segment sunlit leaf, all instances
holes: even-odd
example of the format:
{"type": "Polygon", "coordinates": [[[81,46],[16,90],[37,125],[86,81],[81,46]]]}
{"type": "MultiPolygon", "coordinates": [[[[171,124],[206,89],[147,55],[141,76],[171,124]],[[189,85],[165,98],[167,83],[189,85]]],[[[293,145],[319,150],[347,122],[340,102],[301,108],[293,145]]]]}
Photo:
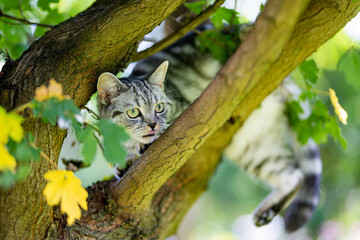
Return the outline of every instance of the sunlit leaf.
{"type": "Polygon", "coordinates": [[[87,191],[81,186],[81,182],[78,178],[74,176],[73,172],[64,170],[52,170],[45,173],[44,178],[49,181],[45,187],[43,193],[45,197],[47,202],[50,206],[54,206],[60,204],[61,213],[67,213],[67,224],[72,225],[76,219],[81,219],[81,212],[80,207],[87,211],[87,204],[86,200],[88,196],[87,191]]]}
{"type": "Polygon", "coordinates": [[[211,17],[210,19],[211,21],[217,29],[222,29],[224,26],[224,22],[228,23],[229,24],[239,24],[240,22],[238,18],[239,13],[238,13],[233,9],[229,9],[224,7],[220,7],[211,17]]]}
{"type": "Polygon", "coordinates": [[[343,109],[341,105],[339,104],[338,99],[334,90],[330,88],[329,90],[331,103],[332,103],[335,112],[338,117],[339,121],[343,123],[345,125],[347,124],[347,120],[348,116],[347,112],[343,109]]]}
{"type": "Polygon", "coordinates": [[[19,142],[23,137],[23,129],[21,125],[22,121],[23,123],[23,118],[20,116],[12,112],[7,113],[5,109],[4,108],[0,106],[0,123],[2,127],[0,129],[0,143],[7,143],[10,136],[14,141],[19,142]]]}
{"type": "Polygon", "coordinates": [[[0,144],[0,171],[9,170],[13,172],[15,171],[16,163],[16,162],[15,158],[11,155],[10,154],[4,145],[5,144],[0,144]]]}

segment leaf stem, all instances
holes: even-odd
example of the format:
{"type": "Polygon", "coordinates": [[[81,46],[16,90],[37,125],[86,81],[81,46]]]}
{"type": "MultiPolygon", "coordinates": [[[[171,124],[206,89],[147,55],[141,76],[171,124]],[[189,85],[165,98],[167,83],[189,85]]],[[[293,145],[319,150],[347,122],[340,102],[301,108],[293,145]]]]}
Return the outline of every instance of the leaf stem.
{"type": "MultiPolygon", "coordinates": [[[[47,156],[44,152],[40,150],[40,155],[54,167],[54,169],[57,169],[57,165],[51,160],[49,156],[47,156]]],[[[39,148],[32,142],[30,142],[30,145],[35,148],[39,148]]]]}
{"type": "Polygon", "coordinates": [[[14,112],[18,114],[19,113],[20,113],[27,108],[30,107],[31,103],[32,102],[28,102],[28,103],[21,105],[12,110],[12,112],[14,112]]]}

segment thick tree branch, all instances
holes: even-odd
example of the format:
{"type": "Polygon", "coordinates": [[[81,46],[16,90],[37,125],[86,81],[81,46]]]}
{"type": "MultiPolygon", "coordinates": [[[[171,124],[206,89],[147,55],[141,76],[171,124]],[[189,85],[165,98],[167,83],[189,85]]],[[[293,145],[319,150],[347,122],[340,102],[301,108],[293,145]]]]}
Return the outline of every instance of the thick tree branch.
{"type": "MultiPolygon", "coordinates": [[[[55,27],[36,42],[15,62],[9,61],[3,68],[0,80],[0,104],[9,110],[30,101],[34,95],[35,88],[47,83],[52,77],[63,84],[65,93],[71,96],[78,106],[84,105],[95,91],[97,78],[101,72],[108,71],[114,72],[129,63],[132,53],[136,51],[137,42],[177,8],[185,0],[150,0],[146,1],[132,0],[119,1],[115,0],[99,0],[86,11],[76,16],[55,27]]],[[[42,194],[45,184],[43,174],[53,168],[43,158],[41,161],[32,164],[32,173],[25,182],[16,185],[9,191],[0,191],[0,212],[5,213],[0,215],[0,239],[42,239],[48,230],[56,228],[58,223],[52,213],[52,208],[47,205],[42,194]]],[[[59,154],[66,132],[32,119],[26,119],[24,131],[34,133],[35,137],[35,144],[41,148],[55,163],[58,159],[59,154]]]]}
{"type": "Polygon", "coordinates": [[[150,146],[149,150],[129,169],[128,173],[118,184],[114,186],[113,193],[117,198],[117,203],[126,212],[130,214],[139,213],[148,209],[153,197],[156,192],[186,161],[210,136],[230,118],[231,114],[245,96],[259,81],[269,68],[279,57],[300,15],[310,1],[305,0],[291,1],[273,1],[268,2],[264,10],[256,22],[253,30],[240,47],[229,60],[218,74],[216,78],[196,101],[186,110],[180,116],[154,144],[150,146]]]}

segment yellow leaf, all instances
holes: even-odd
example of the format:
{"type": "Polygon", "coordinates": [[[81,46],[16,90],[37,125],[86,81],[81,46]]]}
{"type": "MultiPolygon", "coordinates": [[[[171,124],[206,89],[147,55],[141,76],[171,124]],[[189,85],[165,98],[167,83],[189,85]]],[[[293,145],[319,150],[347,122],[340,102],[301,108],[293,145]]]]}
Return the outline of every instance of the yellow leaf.
{"type": "Polygon", "coordinates": [[[68,225],[72,225],[76,219],[81,219],[81,211],[79,205],[85,210],[87,210],[87,204],[86,199],[88,195],[87,191],[81,186],[81,182],[71,171],[61,170],[53,170],[47,172],[43,177],[50,182],[45,186],[43,193],[46,198],[47,202],[51,207],[60,203],[61,212],[67,214],[67,221],[68,225]]]}
{"type": "Polygon", "coordinates": [[[6,170],[10,170],[13,172],[15,171],[16,163],[16,162],[15,158],[11,155],[9,153],[6,148],[3,144],[0,144],[0,171],[6,170]]]}
{"type": "Polygon", "coordinates": [[[44,101],[53,97],[54,97],[61,101],[62,100],[65,98],[68,98],[68,96],[64,96],[63,93],[63,89],[61,84],[56,82],[56,80],[52,79],[50,79],[48,87],[44,86],[46,85],[41,85],[40,87],[36,88],[35,93],[35,100],[42,101],[44,101]]]}
{"type": "Polygon", "coordinates": [[[10,136],[14,141],[19,142],[20,142],[23,137],[23,129],[21,125],[23,118],[20,116],[16,114],[11,112],[7,113],[5,109],[0,106],[0,126],[1,124],[0,133],[0,143],[7,143],[8,141],[8,137],[10,136]]]}
{"type": "Polygon", "coordinates": [[[343,123],[345,125],[347,125],[347,119],[348,115],[346,111],[342,108],[338,101],[338,99],[334,90],[330,88],[329,91],[330,95],[330,99],[332,104],[334,108],[335,113],[338,117],[339,121],[343,123]]]}

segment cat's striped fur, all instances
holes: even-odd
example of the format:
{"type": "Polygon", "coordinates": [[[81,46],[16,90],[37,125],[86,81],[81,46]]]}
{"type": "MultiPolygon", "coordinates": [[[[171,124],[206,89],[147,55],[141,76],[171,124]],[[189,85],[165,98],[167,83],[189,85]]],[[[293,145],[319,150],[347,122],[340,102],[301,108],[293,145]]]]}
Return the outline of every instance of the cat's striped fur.
{"type": "MultiPolygon", "coordinates": [[[[225,155],[249,173],[272,187],[273,191],[259,206],[254,215],[254,223],[259,226],[266,224],[277,214],[291,203],[290,207],[286,215],[286,230],[293,231],[304,225],[311,216],[319,200],[319,184],[321,173],[321,161],[316,144],[311,139],[304,147],[299,144],[294,133],[290,127],[285,112],[285,101],[286,95],[282,94],[286,89],[281,91],[277,90],[265,99],[260,108],[254,111],[235,136],[232,142],[225,151],[225,155]]],[[[168,123],[172,122],[185,108],[197,98],[214,77],[217,71],[221,68],[221,64],[217,61],[207,52],[199,52],[194,35],[190,34],[172,46],[138,63],[134,69],[132,75],[128,79],[120,80],[130,85],[134,84],[132,95],[127,97],[123,102],[119,103],[117,99],[112,99],[107,107],[116,111],[120,104],[124,104],[132,98],[139,98],[138,92],[144,95],[151,94],[151,89],[146,88],[136,89],[135,85],[139,78],[147,79],[148,74],[153,72],[164,61],[169,61],[169,68],[166,75],[165,88],[166,95],[172,102],[170,110],[167,115],[168,123]]],[[[111,117],[111,114],[104,114],[104,106],[99,100],[99,105],[101,117],[111,117]]]]}

